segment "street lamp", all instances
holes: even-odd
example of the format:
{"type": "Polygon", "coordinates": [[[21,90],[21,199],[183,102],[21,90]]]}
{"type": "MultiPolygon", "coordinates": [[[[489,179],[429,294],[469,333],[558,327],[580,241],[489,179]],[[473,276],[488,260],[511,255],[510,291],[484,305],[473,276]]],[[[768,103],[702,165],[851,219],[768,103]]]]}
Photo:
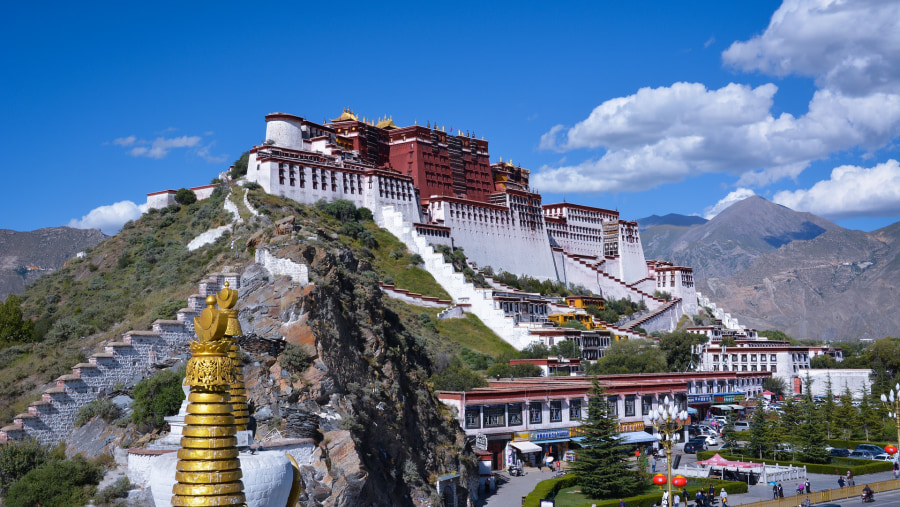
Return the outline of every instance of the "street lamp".
{"type": "Polygon", "coordinates": [[[682,429],[688,418],[687,412],[683,410],[678,412],[674,400],[670,400],[667,395],[662,403],[656,409],[651,411],[646,423],[654,428],[661,436],[660,442],[666,453],[667,478],[666,482],[668,486],[667,504],[672,506],[672,478],[671,457],[673,445],[679,441],[680,437],[679,431],[682,429]]]}
{"type": "Polygon", "coordinates": [[[885,408],[889,409],[888,416],[894,419],[897,431],[898,441],[898,445],[900,445],[900,383],[897,383],[894,390],[889,390],[889,395],[881,394],[881,400],[885,408]]]}

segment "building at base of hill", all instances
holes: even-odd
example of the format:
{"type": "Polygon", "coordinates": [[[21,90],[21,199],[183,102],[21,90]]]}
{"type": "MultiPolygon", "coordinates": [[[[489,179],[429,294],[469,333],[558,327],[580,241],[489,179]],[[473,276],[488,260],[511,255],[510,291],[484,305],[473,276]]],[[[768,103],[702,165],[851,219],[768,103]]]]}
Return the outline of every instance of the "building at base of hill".
{"type": "MultiPolygon", "coordinates": [[[[466,434],[483,453],[484,459],[481,465],[486,471],[499,470],[520,463],[534,467],[548,456],[561,460],[578,447],[580,426],[586,417],[593,377],[558,376],[491,381],[488,387],[462,392],[438,391],[440,401],[455,409],[457,419],[466,434]]],[[[724,409],[742,411],[742,401],[761,395],[763,381],[772,375],[767,372],[689,372],[597,376],[613,413],[618,419],[620,433],[624,441],[637,447],[655,446],[658,439],[651,427],[645,426],[645,420],[667,396],[675,401],[678,407],[689,412],[694,420],[701,420],[724,409]]]]}

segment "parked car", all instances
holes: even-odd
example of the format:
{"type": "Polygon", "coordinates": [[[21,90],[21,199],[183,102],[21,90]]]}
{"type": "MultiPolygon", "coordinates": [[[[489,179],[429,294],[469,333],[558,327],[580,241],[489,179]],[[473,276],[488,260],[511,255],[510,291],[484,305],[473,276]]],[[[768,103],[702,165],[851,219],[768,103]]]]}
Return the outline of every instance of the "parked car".
{"type": "Polygon", "coordinates": [[[747,431],[751,428],[749,422],[745,421],[738,421],[733,424],[734,431],[747,431]]]}
{"type": "Polygon", "coordinates": [[[892,455],[885,453],[881,453],[876,455],[871,459],[892,462],[897,462],[897,458],[896,460],[892,455]]]}
{"type": "Polygon", "coordinates": [[[854,450],[865,450],[870,452],[874,455],[880,454],[885,452],[883,448],[873,444],[859,444],[854,450]]]}
{"type": "Polygon", "coordinates": [[[829,450],[829,456],[836,457],[848,457],[850,454],[850,450],[845,448],[833,448],[829,450]]]}
{"type": "Polygon", "coordinates": [[[707,450],[707,441],[706,437],[700,436],[702,437],[692,438],[687,442],[690,443],[694,443],[699,444],[700,450],[707,450]]]}
{"type": "Polygon", "coordinates": [[[703,445],[704,445],[702,441],[689,441],[685,443],[683,451],[687,454],[695,454],[699,451],[703,450],[703,445]]]}
{"type": "Polygon", "coordinates": [[[868,460],[874,459],[875,455],[876,454],[868,450],[854,450],[849,454],[848,458],[863,459],[870,459],[868,460]]]}
{"type": "Polygon", "coordinates": [[[701,436],[697,439],[703,439],[707,447],[714,446],[718,445],[717,437],[711,434],[701,433],[701,436]]]}

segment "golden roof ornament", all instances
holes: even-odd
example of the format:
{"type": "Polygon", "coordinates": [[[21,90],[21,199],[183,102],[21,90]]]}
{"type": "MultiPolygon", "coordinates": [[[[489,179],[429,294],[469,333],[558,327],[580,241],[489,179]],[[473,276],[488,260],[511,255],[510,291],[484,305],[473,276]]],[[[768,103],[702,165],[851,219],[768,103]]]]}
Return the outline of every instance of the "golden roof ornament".
{"type": "Polygon", "coordinates": [[[244,506],[246,502],[238,453],[234,417],[229,391],[235,378],[233,361],[227,354],[232,342],[224,338],[229,319],[214,307],[217,298],[210,296],[206,299],[207,307],[194,321],[198,341],[190,343],[192,356],[187,365],[185,384],[190,386],[185,424],[176,467],[176,483],[173,487],[172,506],[244,506]]]}
{"type": "Polygon", "coordinates": [[[226,340],[230,342],[227,354],[231,360],[234,368],[234,380],[230,387],[230,396],[236,427],[238,431],[246,430],[249,422],[249,409],[247,403],[246,391],[239,356],[239,348],[236,337],[243,335],[238,316],[238,311],[234,308],[238,301],[239,291],[230,288],[230,284],[226,281],[223,288],[216,296],[220,308],[220,312],[227,320],[227,327],[224,335],[226,340]]]}

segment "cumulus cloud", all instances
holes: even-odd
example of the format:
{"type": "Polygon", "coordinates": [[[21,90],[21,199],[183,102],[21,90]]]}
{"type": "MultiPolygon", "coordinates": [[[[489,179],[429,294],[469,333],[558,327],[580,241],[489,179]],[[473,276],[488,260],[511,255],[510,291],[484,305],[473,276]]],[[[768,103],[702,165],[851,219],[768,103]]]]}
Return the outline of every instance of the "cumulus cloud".
{"type": "MultiPolygon", "coordinates": [[[[201,158],[210,163],[220,163],[228,159],[226,155],[213,155],[211,151],[216,141],[203,142],[203,136],[156,137],[152,140],[143,139],[133,135],[114,139],[111,144],[125,148],[127,154],[133,157],[143,157],[155,159],[164,159],[173,149],[186,149],[190,153],[201,158]]],[[[164,132],[175,130],[174,128],[168,128],[164,132]]],[[[206,137],[213,132],[206,132],[206,137]]]]}
{"type": "Polygon", "coordinates": [[[125,147],[133,145],[137,139],[134,135],[126,137],[114,139],[113,144],[125,147]]]}
{"type": "Polygon", "coordinates": [[[752,189],[746,188],[738,188],[738,189],[728,194],[714,205],[705,209],[704,212],[703,217],[709,220],[713,218],[727,208],[733,204],[756,194],[752,189]]]}
{"type": "Polygon", "coordinates": [[[574,126],[555,125],[540,138],[540,148],[554,151],[595,150],[588,160],[541,168],[531,179],[534,185],[551,192],[640,191],[706,173],[728,173],[738,176],[737,187],[760,187],[800,175],[811,163],[841,151],[861,148],[870,154],[890,144],[900,135],[900,38],[900,3],[880,0],[785,0],[762,35],[734,43],[723,53],[723,63],[737,69],[780,76],[797,75],[814,78],[818,88],[810,100],[807,113],[797,116],[785,113],[775,116],[772,111],[777,88],[773,83],[755,87],[734,83],[718,89],[707,89],[703,84],[679,82],[667,87],[640,89],[633,95],[606,100],[574,126]]]}
{"type": "Polygon", "coordinates": [[[818,182],[809,189],[776,192],[772,201],[798,211],[805,211],[835,219],[851,218],[862,216],[895,216],[900,214],[900,164],[894,158],[870,168],[848,165],[833,168],[829,179],[818,182]]]}
{"type": "Polygon", "coordinates": [[[79,219],[72,219],[67,225],[70,227],[84,229],[99,229],[104,233],[108,235],[116,234],[121,228],[125,222],[139,218],[148,209],[146,204],[138,205],[131,201],[126,200],[114,203],[114,204],[101,206],[94,209],[79,219]]]}
{"type": "Polygon", "coordinates": [[[725,63],[741,70],[783,76],[795,74],[814,78],[819,88],[830,89],[849,95],[863,95],[875,92],[900,93],[900,20],[900,2],[879,0],[785,0],[781,7],[774,13],[767,28],[762,34],[747,41],[734,42],[722,55],[725,63]]]}
{"type": "Polygon", "coordinates": [[[826,90],[817,91],[810,102],[808,114],[798,117],[785,113],[775,117],[770,113],[777,86],[769,83],[755,88],[733,83],[717,90],[710,90],[700,83],[676,83],[669,87],[645,88],[630,96],[610,99],[599,106],[584,120],[567,130],[561,125],[555,126],[541,138],[541,148],[562,151],[581,149],[604,149],[602,156],[570,166],[542,168],[533,178],[535,186],[551,192],[638,191],[705,173],[726,172],[742,176],[739,185],[766,185],[784,178],[795,178],[814,160],[823,158],[835,151],[861,146],[873,150],[886,145],[900,133],[900,95],[878,93],[863,97],[852,97],[826,90]]]}

